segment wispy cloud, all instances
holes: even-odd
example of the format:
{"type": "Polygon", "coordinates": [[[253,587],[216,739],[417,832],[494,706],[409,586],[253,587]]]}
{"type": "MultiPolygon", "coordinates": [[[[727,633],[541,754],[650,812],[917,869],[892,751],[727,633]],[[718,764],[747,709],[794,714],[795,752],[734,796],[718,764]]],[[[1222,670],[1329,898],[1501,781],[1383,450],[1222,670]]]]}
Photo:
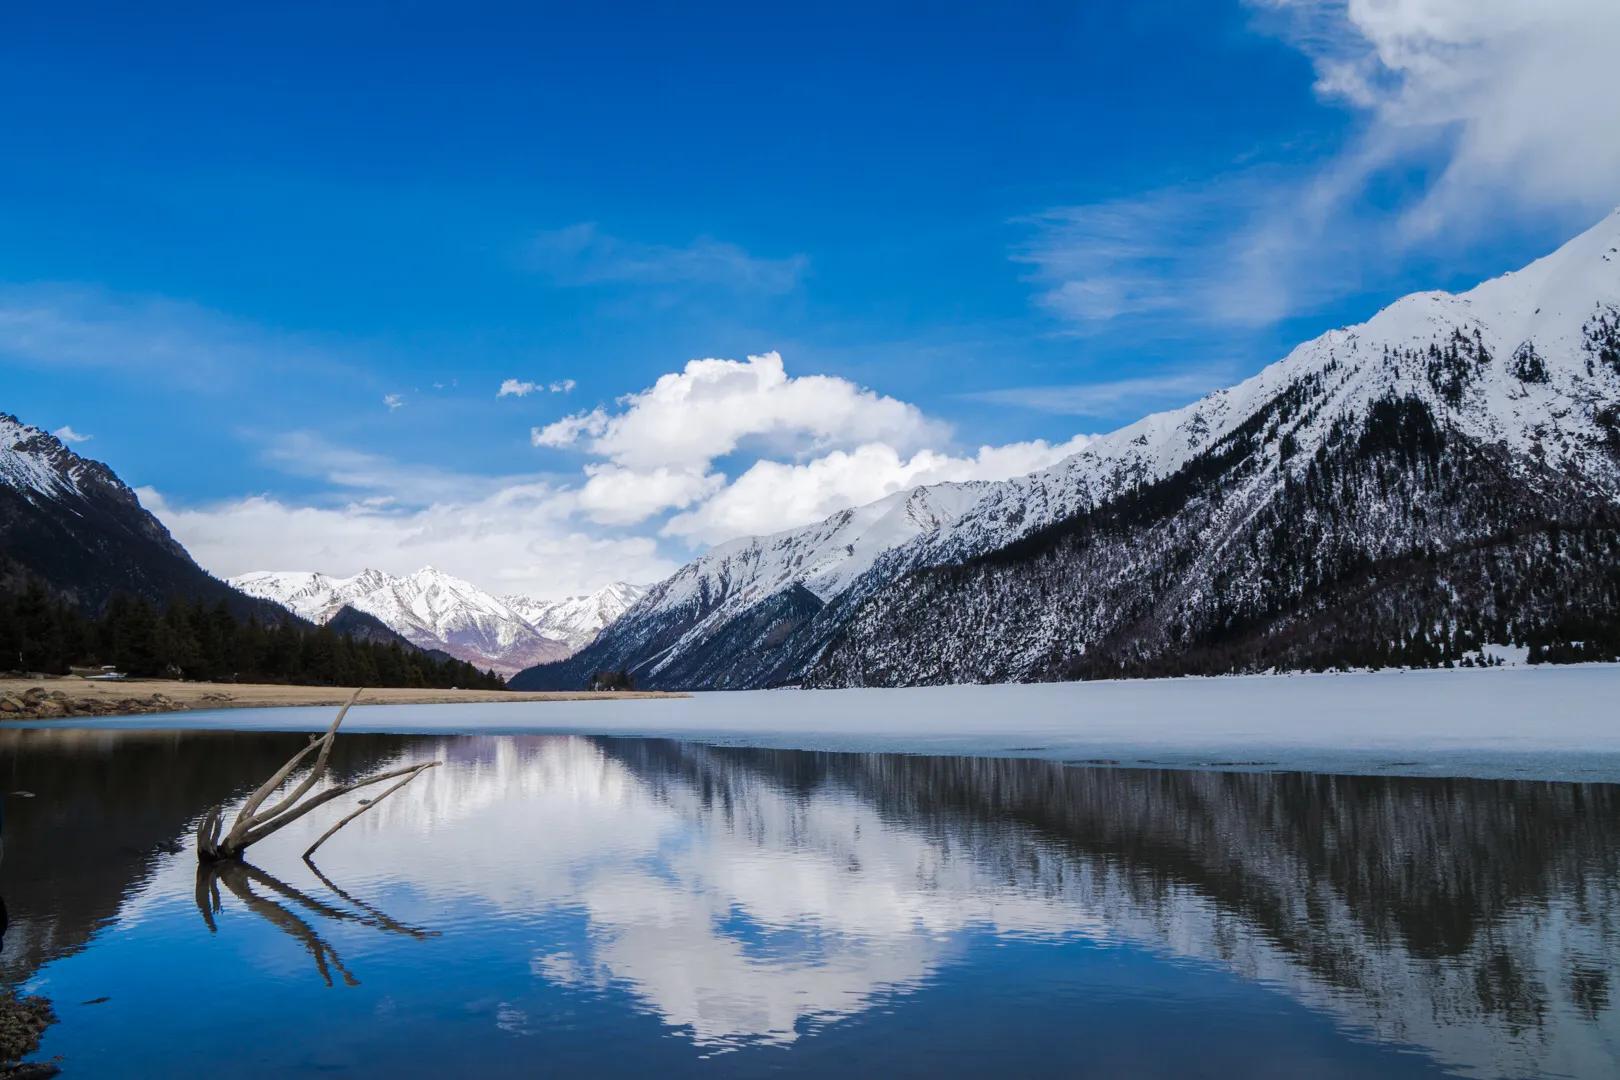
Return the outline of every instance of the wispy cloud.
{"type": "Polygon", "coordinates": [[[579,286],[612,284],[654,286],[705,286],[768,294],[785,294],[797,287],[808,267],[807,257],[797,254],[782,258],[764,258],[752,254],[735,244],[701,236],[682,246],[641,243],[612,236],[600,231],[594,223],[581,223],[538,235],[531,246],[532,265],[561,284],[579,286]]]}
{"type": "Polygon", "coordinates": [[[387,407],[390,412],[394,411],[404,406],[405,399],[403,394],[395,392],[385,394],[382,399],[383,404],[387,407]]]}
{"type": "Polygon", "coordinates": [[[337,490],[334,497],[344,502],[357,497],[377,505],[426,506],[436,502],[486,497],[501,488],[549,483],[551,479],[543,473],[479,474],[456,471],[429,464],[400,462],[388,456],[341,445],[314,431],[298,430],[275,435],[264,444],[258,455],[264,463],[287,475],[318,480],[337,490]]]}
{"type": "Polygon", "coordinates": [[[1011,387],[963,395],[971,400],[1056,414],[1085,417],[1103,417],[1132,416],[1186,403],[1231,382],[1231,371],[1223,367],[1206,367],[1124,379],[1077,384],[1011,387]]]}
{"type": "Polygon", "coordinates": [[[501,382],[496,397],[506,397],[510,396],[523,397],[543,390],[552,393],[570,393],[578,385],[574,379],[564,379],[545,383],[508,378],[501,382]]]}
{"type": "Polygon", "coordinates": [[[163,521],[201,564],[222,577],[262,569],[317,569],[349,575],[366,566],[403,574],[430,563],[498,592],[524,592],[542,596],[575,594],[597,588],[621,575],[639,580],[658,580],[676,568],[651,537],[607,535],[571,522],[572,496],[544,484],[516,483],[490,490],[457,492],[426,506],[402,506],[375,497],[328,505],[302,505],[264,494],[202,504],[175,503],[149,487],[137,491],[143,503],[163,521]]]}
{"type": "Polygon", "coordinates": [[[1551,235],[1588,223],[1620,199],[1620,79],[1620,7],[1611,0],[1389,0],[1379,3],[1333,0],[1248,0],[1259,30],[1282,38],[1312,60],[1320,98],[1351,109],[1357,121],[1339,149],[1306,163],[1257,165],[1143,194],[1047,210],[1020,222],[1030,231],[1011,257],[1028,267],[1038,304],[1079,333],[1124,326],[1147,333],[1184,334],[1201,326],[1255,327],[1307,312],[1341,296],[1381,287],[1426,250],[1446,249],[1452,258],[1479,238],[1518,224],[1549,225],[1551,235]]]}
{"type": "Polygon", "coordinates": [[[1358,140],[1327,169],[1329,185],[1348,187],[1395,163],[1426,157],[1439,159],[1432,183],[1399,211],[1400,234],[1424,238],[1446,230],[1486,225],[1499,212],[1563,210],[1583,219],[1613,208],[1620,183],[1620,64],[1620,5],[1607,0],[1388,0],[1378,3],[1319,0],[1249,0],[1263,26],[1294,45],[1314,63],[1317,94],[1361,111],[1367,125],[1358,140]]]}
{"type": "Polygon", "coordinates": [[[190,387],[222,390],[243,372],[272,367],[306,366],[329,373],[345,366],[327,351],[307,340],[247,323],[195,304],[161,297],[118,295],[94,288],[54,284],[0,285],[0,361],[50,368],[72,367],[117,369],[183,382],[190,387]]]}
{"type": "Polygon", "coordinates": [[[1029,229],[1029,237],[1013,251],[1014,260],[1030,268],[1029,280],[1039,286],[1038,304],[1080,329],[1095,329],[1113,322],[1166,316],[1198,322],[1259,326],[1276,318],[1290,307],[1293,281],[1263,273],[1265,266],[1242,250],[1243,240],[1233,223],[1252,220],[1279,181],[1257,170],[1211,182],[1167,188],[1091,204],[1054,208],[1018,222],[1029,229]]]}
{"type": "Polygon", "coordinates": [[[65,443],[76,444],[84,443],[92,440],[95,436],[78,432],[70,425],[65,425],[52,432],[56,437],[65,443]]]}

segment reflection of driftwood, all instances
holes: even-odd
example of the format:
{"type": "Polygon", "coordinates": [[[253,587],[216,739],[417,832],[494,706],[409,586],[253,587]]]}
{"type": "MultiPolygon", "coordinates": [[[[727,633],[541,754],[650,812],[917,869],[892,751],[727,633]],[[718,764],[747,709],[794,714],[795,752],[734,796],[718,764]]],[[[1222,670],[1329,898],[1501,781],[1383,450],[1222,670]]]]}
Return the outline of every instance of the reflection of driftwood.
{"type": "MultiPolygon", "coordinates": [[[[325,984],[333,986],[331,968],[336,968],[348,986],[358,985],[358,980],[344,965],[339,955],[314,929],[307,921],[284,905],[254,892],[251,885],[257,883],[286,894],[302,895],[239,859],[198,866],[196,892],[198,905],[210,930],[218,930],[214,916],[221,910],[219,886],[221,882],[247,908],[300,942],[311,956],[325,984]]],[[[312,909],[321,914],[332,914],[336,909],[321,910],[322,905],[311,903],[312,909]]]]}
{"type": "Polygon", "coordinates": [[[383,930],[421,939],[439,936],[440,932],[407,925],[399,922],[380,910],[376,906],[353,896],[332,882],[313,862],[309,862],[309,868],[326,887],[342,899],[366,914],[359,920],[368,925],[374,925],[383,930]]]}
{"type": "Polygon", "coordinates": [[[339,726],[362,691],[357,689],[340,711],[325,734],[313,739],[246,800],[229,828],[223,835],[223,807],[214,807],[204,814],[197,829],[197,851],[201,862],[239,859],[246,848],[318,807],[360,789],[391,779],[400,780],[377,799],[363,805],[325,833],[305,853],[306,858],[338,829],[428,769],[440,764],[436,761],[408,766],[334,786],[310,796],[311,789],[327,775],[330,755],[339,726]],[[283,797],[265,809],[264,804],[311,753],[319,751],[308,774],[283,797]]]}
{"type": "Polygon", "coordinates": [[[338,922],[348,921],[419,939],[436,936],[436,932],[401,924],[372,905],[356,900],[315,871],[329,888],[365,913],[358,914],[317,899],[242,860],[226,860],[198,865],[194,898],[209,930],[218,932],[216,916],[221,910],[221,884],[247,908],[300,942],[310,954],[325,984],[333,985],[331,970],[335,968],[347,985],[358,985],[358,980],[343,963],[338,953],[295,908],[320,918],[338,922]],[[255,891],[255,887],[280,897],[286,904],[255,891]]]}

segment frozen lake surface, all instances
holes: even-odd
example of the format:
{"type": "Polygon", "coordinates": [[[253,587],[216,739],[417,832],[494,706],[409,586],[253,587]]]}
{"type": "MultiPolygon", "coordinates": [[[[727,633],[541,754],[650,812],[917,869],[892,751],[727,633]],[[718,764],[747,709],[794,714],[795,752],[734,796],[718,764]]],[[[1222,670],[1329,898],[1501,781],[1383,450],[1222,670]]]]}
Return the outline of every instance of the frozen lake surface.
{"type": "MultiPolygon", "coordinates": [[[[1620,664],[1490,669],[831,691],[786,690],[704,694],[661,700],[364,707],[353,710],[344,730],[402,734],[567,734],[675,738],[704,744],[811,750],[1020,757],[1117,766],[1620,782],[1620,664]]],[[[318,731],[330,721],[330,707],[210,711],[66,722],[74,727],[318,731]]]]}

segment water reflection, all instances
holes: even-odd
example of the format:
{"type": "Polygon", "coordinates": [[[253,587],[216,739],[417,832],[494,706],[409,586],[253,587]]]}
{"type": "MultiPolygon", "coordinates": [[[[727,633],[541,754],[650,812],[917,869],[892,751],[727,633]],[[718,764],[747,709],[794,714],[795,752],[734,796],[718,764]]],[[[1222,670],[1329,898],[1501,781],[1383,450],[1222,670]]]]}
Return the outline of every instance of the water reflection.
{"type": "MultiPolygon", "coordinates": [[[[340,951],[362,950],[399,982],[401,964],[433,971],[444,996],[493,978],[490,958],[519,950],[531,986],[504,991],[493,1020],[513,1038],[546,1031],[554,994],[621,996],[701,1050],[806,1044],[859,1017],[883,1019],[899,1000],[924,999],[974,967],[982,941],[1126,945],[1189,964],[1187,980],[1218,970],[1270,987],[1336,1023],[1344,1036],[1418,1048],[1448,1069],[1478,1075],[1610,1075],[1620,1035],[1612,988],[1620,967],[1620,788],[1596,785],[1091,769],[1037,761],[720,749],[672,742],[527,736],[414,739],[350,736],[345,772],[441,757],[446,764],[358,820],[321,851],[344,888],[295,857],[330,822],[315,814],[254,849],[258,864],[196,871],[190,854],[163,851],[210,803],[246,793],[302,736],[119,736],[115,743],[79,743],[66,731],[0,742],[40,797],[16,813],[5,885],[20,929],[5,941],[4,970],[19,980],[86,946],[98,925],[157,926],[184,950],[193,937],[156,917],[176,895],[193,899],[209,930],[230,933],[221,912],[260,917],[311,959],[321,983],[341,990],[360,981],[340,951]],[[98,848],[95,869],[65,869],[39,853],[39,838],[64,839],[98,848]]],[[[1029,1002],[1052,990],[1030,975],[1029,1002]]],[[[948,1054],[952,1033],[934,1033],[932,1042],[948,1054]]]]}
{"type": "Polygon", "coordinates": [[[197,865],[194,898],[206,928],[213,933],[219,932],[217,917],[222,911],[220,885],[224,886],[246,910],[258,916],[299,942],[310,955],[322,980],[329,987],[333,985],[332,970],[336,970],[347,985],[358,986],[360,981],[345,965],[339,953],[295,908],[312,917],[337,922],[356,922],[382,931],[419,939],[437,936],[437,932],[399,923],[372,905],[356,899],[333,884],[312,862],[306,864],[327,888],[356,910],[349,910],[318,899],[243,861],[226,861],[197,865]],[[282,903],[254,891],[254,886],[282,898],[282,903]]]}

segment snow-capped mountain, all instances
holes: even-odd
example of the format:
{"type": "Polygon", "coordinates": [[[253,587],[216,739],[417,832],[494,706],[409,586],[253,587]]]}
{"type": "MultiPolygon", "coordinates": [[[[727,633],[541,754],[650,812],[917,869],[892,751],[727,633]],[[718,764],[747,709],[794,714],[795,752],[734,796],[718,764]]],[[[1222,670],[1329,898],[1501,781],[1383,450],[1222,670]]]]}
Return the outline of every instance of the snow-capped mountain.
{"type": "Polygon", "coordinates": [[[132,593],[161,604],[177,596],[210,604],[224,602],[236,615],[279,616],[275,607],[248,599],[203,570],[108,466],[75,453],[54,435],[0,412],[0,589],[35,579],[66,600],[88,611],[98,611],[116,593],[132,593]]]}
{"type": "Polygon", "coordinates": [[[814,525],[763,536],[739,539],[718,545],[648,590],[640,602],[573,661],[554,672],[524,674],[525,685],[540,677],[548,685],[580,686],[595,670],[635,665],[660,674],[672,664],[685,684],[723,686],[763,684],[773,676],[755,665],[777,663],[777,655],[747,648],[746,640],[759,631],[784,635],[797,622],[843,591],[889,552],[938,531],[983,498],[995,485],[979,481],[933,485],[897,492],[865,506],[843,510],[814,525]]]}
{"type": "Polygon", "coordinates": [[[1431,291],[1404,297],[1362,324],[1324,333],[1237,386],[1098,438],[1053,468],[1007,482],[920,488],[841,514],[808,528],[722,545],[652,588],[641,604],[572,661],[519,675],[513,685],[576,685],[594,669],[628,667],[644,686],[862,685],[1293,666],[1438,657],[1463,638],[1598,642],[1620,632],[1620,601],[1610,580],[1620,498],[1620,211],[1547,257],[1459,295],[1431,291]],[[901,528],[876,527],[912,505],[901,528]]]}
{"type": "Polygon", "coordinates": [[[646,588],[623,582],[616,582],[594,592],[555,600],[544,600],[515,593],[501,598],[504,602],[544,635],[562,641],[574,652],[593,642],[602,630],[617,620],[645,594],[646,588]]]}
{"type": "Polygon", "coordinates": [[[421,648],[438,650],[506,675],[534,664],[563,659],[590,640],[632,603],[640,590],[620,583],[593,594],[549,603],[525,597],[498,598],[472,584],[429,566],[403,578],[370,568],[346,578],[306,571],[261,571],[233,577],[230,583],[247,594],[273,601],[314,622],[326,623],[346,607],[368,614],[421,648]]]}

